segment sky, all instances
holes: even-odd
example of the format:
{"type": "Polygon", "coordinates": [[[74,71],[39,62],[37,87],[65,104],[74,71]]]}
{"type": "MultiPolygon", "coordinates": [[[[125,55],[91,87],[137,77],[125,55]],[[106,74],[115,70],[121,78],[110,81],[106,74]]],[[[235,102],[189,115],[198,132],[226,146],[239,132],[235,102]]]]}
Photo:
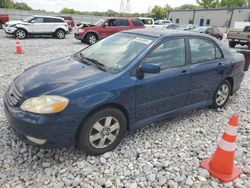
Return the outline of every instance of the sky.
{"type": "MultiPolygon", "coordinates": [[[[64,8],[72,8],[76,10],[83,11],[106,11],[109,9],[119,12],[121,0],[16,0],[16,2],[22,2],[26,3],[31,7],[34,9],[43,9],[47,11],[50,11],[59,12],[64,8]]],[[[156,5],[164,6],[168,4],[173,7],[175,7],[179,6],[183,4],[196,4],[196,0],[130,0],[131,12],[135,12],[144,13],[148,11],[149,7],[153,8],[156,5]]]]}

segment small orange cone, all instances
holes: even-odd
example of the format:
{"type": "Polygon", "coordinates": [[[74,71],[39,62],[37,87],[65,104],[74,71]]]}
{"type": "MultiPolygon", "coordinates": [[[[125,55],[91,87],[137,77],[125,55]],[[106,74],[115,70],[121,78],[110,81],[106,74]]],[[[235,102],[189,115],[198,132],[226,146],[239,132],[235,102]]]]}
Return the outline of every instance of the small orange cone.
{"type": "Polygon", "coordinates": [[[23,54],[23,51],[21,47],[20,41],[17,37],[16,42],[16,54],[23,54]]]}
{"type": "Polygon", "coordinates": [[[238,120],[239,115],[233,115],[230,120],[228,125],[221,139],[213,156],[201,162],[201,167],[207,169],[211,175],[212,176],[216,178],[217,178],[223,182],[229,182],[235,179],[240,176],[241,172],[242,171],[238,168],[234,166],[235,145],[237,132],[238,120]]]}

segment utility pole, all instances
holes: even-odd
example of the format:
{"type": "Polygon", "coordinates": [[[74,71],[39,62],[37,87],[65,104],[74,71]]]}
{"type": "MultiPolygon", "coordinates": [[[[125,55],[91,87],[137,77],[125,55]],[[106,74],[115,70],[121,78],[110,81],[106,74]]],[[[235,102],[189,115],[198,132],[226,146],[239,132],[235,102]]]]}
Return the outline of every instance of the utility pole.
{"type": "Polygon", "coordinates": [[[125,12],[124,7],[124,0],[121,0],[120,7],[120,13],[124,13],[125,12]]]}
{"type": "Polygon", "coordinates": [[[127,0],[126,7],[126,11],[124,12],[129,13],[131,12],[130,5],[130,0],[127,0]]]}

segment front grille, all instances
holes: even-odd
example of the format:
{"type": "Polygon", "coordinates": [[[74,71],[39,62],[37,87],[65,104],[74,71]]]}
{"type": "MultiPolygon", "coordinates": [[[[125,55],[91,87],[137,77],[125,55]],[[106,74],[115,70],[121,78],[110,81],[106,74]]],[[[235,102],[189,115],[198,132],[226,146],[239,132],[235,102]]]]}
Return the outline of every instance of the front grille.
{"type": "Polygon", "coordinates": [[[12,83],[8,91],[6,98],[7,102],[12,106],[17,106],[21,100],[22,96],[23,95],[19,92],[14,83],[12,83]]]}

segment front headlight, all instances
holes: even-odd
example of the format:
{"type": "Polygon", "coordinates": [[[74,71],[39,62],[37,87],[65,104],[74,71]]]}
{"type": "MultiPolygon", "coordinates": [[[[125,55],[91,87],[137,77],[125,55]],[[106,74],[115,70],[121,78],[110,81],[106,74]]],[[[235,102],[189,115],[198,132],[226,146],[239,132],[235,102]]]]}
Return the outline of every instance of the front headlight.
{"type": "Polygon", "coordinates": [[[86,31],[83,29],[79,29],[80,34],[81,33],[84,33],[86,31]]]}
{"type": "Polygon", "coordinates": [[[60,112],[66,108],[69,102],[70,101],[66,98],[61,96],[49,95],[42,95],[44,96],[35,97],[28,99],[22,103],[21,108],[22,110],[39,114],[49,114],[56,113],[60,112]]]}

